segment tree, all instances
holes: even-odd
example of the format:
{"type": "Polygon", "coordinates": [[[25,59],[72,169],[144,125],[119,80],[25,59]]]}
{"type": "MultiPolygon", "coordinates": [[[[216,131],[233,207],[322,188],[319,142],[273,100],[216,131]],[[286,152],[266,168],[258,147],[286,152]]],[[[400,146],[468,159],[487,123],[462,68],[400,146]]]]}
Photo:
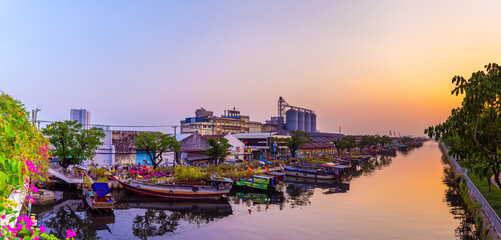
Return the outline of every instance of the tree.
{"type": "Polygon", "coordinates": [[[450,115],[445,122],[428,128],[424,131],[431,137],[442,140],[450,149],[449,153],[454,156],[460,159],[468,159],[464,162],[470,170],[474,169],[477,174],[486,175],[487,178],[492,174],[497,185],[501,187],[499,179],[500,169],[501,133],[501,67],[496,64],[490,64],[485,66],[485,71],[480,71],[474,72],[468,80],[460,76],[456,76],[451,80],[455,87],[450,94],[458,96],[460,93],[463,97],[461,106],[452,110],[450,115]]]}
{"type": "Polygon", "coordinates": [[[104,138],[105,135],[101,129],[96,128],[86,129],[82,129],[82,125],[76,121],[69,121],[67,120],[63,122],[58,121],[50,124],[45,128],[43,130],[43,134],[47,136],[52,147],[51,150],[52,155],[60,157],[59,164],[66,169],[70,164],[79,162],[84,159],[92,158],[94,153],[102,143],[100,139],[104,138]]]}
{"type": "Polygon", "coordinates": [[[344,147],[343,144],[343,140],[342,142],[341,138],[338,138],[334,141],[333,142],[334,146],[336,149],[338,155],[340,155],[340,154],[342,151],[344,147]]]}
{"type": "Polygon", "coordinates": [[[407,145],[405,144],[407,144],[414,141],[414,139],[410,137],[404,137],[400,140],[401,144],[407,145]]]}
{"type": "Polygon", "coordinates": [[[296,130],[297,131],[292,131],[292,136],[286,140],[286,145],[289,149],[291,152],[293,158],[297,157],[296,156],[295,154],[296,150],[300,149],[305,143],[310,142],[312,141],[307,132],[296,130]]]}
{"type": "Polygon", "coordinates": [[[222,137],[217,140],[213,139],[215,138],[210,138],[208,139],[208,143],[211,147],[207,149],[207,156],[210,157],[210,160],[217,163],[219,160],[227,156],[228,154],[228,149],[233,146],[228,143],[228,139],[222,137]]]}
{"type": "Polygon", "coordinates": [[[385,135],[379,138],[379,144],[381,144],[383,148],[384,147],[392,143],[392,139],[388,136],[385,135]]]}
{"type": "Polygon", "coordinates": [[[347,150],[349,152],[354,148],[356,147],[356,141],[353,137],[347,136],[346,136],[341,139],[341,144],[342,148],[347,150]]]}
{"type": "Polygon", "coordinates": [[[360,149],[361,150],[366,147],[369,147],[373,145],[374,141],[373,142],[373,137],[369,135],[364,135],[359,142],[358,145],[360,149]]]}
{"type": "Polygon", "coordinates": [[[181,146],[175,137],[163,134],[159,132],[146,132],[140,134],[135,137],[135,146],[141,151],[145,151],[150,158],[153,165],[153,169],[156,169],[163,160],[162,154],[169,151],[175,152],[176,155],[181,149],[181,146]]]}

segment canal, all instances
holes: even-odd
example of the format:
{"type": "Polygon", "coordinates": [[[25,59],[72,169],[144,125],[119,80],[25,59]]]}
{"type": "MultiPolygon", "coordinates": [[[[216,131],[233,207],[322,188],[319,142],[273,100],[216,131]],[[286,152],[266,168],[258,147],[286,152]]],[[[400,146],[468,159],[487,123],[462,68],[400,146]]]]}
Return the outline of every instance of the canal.
{"type": "Polygon", "coordinates": [[[118,204],[112,213],[101,214],[88,211],[77,193],[70,190],[59,189],[56,193],[57,197],[56,206],[52,207],[33,209],[37,215],[38,223],[46,226],[47,230],[61,238],[66,237],[66,229],[77,229],[77,239],[259,239],[476,239],[473,222],[466,212],[457,185],[437,143],[427,141],[423,146],[392,157],[379,156],[362,165],[349,182],[339,183],[306,181],[303,179],[287,178],[279,193],[271,195],[239,192],[233,193],[225,200],[209,202],[168,202],[164,200],[147,198],[129,195],[122,191],[114,191],[118,204]]]}

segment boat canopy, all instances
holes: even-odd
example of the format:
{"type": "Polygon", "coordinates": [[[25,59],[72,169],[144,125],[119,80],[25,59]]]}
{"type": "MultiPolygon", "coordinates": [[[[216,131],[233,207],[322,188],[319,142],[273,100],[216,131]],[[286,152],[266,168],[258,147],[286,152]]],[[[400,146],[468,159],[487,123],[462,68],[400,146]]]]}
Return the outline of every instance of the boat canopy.
{"type": "Polygon", "coordinates": [[[336,166],[332,166],[330,167],[335,168],[342,169],[349,168],[349,166],[343,165],[334,165],[336,166]]]}
{"type": "Polygon", "coordinates": [[[315,170],[304,169],[289,167],[285,167],[286,170],[294,171],[307,172],[313,173],[317,173],[317,171],[315,170]]]}
{"type": "Polygon", "coordinates": [[[233,180],[229,178],[219,177],[217,177],[211,176],[211,181],[220,182],[233,183],[233,180]]]}
{"type": "Polygon", "coordinates": [[[269,172],[268,175],[279,176],[284,176],[287,174],[280,172],[269,172]]]}
{"type": "Polygon", "coordinates": [[[275,177],[273,176],[269,176],[259,175],[255,175],[251,177],[255,178],[268,179],[272,179],[275,177]]]}
{"type": "Polygon", "coordinates": [[[105,196],[109,193],[111,192],[111,190],[108,186],[108,183],[93,183],[91,186],[92,190],[100,197],[104,197],[105,196]]]}

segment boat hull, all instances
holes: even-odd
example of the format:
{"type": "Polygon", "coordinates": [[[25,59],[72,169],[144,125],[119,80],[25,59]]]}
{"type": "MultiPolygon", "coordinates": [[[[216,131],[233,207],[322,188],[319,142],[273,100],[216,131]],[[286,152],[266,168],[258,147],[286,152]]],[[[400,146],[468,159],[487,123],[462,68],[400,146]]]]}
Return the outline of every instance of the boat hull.
{"type": "Polygon", "coordinates": [[[139,195],[148,196],[160,197],[172,199],[217,199],[224,195],[229,193],[230,189],[218,189],[214,187],[210,186],[200,185],[163,185],[147,184],[135,182],[131,182],[129,183],[116,179],[124,188],[128,192],[139,195]]]}
{"type": "Polygon", "coordinates": [[[286,168],[284,170],[287,176],[292,176],[306,178],[316,179],[329,180],[333,180],[337,178],[337,176],[333,174],[325,174],[317,172],[309,171],[305,171],[300,169],[296,169],[286,168]]]}
{"type": "MultiPolygon", "coordinates": [[[[114,202],[100,201],[96,200],[100,197],[96,197],[94,198],[98,198],[93,200],[92,198],[87,191],[88,190],[84,190],[83,193],[84,198],[88,206],[92,209],[102,210],[103,209],[113,209],[114,207],[114,202]]],[[[104,196],[103,198],[105,198],[104,196]]]]}

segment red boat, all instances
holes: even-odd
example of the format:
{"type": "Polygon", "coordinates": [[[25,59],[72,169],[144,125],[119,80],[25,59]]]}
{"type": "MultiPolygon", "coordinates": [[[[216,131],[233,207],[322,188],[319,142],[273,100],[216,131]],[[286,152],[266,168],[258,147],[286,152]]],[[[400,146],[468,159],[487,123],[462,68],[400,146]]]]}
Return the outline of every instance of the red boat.
{"type": "Polygon", "coordinates": [[[127,191],[135,194],[149,196],[161,197],[173,199],[217,199],[224,195],[227,195],[231,189],[233,180],[226,178],[212,178],[209,185],[182,184],[166,183],[151,183],[128,180],[122,180],[115,176],[113,178],[121,184],[124,188],[127,191]]]}

